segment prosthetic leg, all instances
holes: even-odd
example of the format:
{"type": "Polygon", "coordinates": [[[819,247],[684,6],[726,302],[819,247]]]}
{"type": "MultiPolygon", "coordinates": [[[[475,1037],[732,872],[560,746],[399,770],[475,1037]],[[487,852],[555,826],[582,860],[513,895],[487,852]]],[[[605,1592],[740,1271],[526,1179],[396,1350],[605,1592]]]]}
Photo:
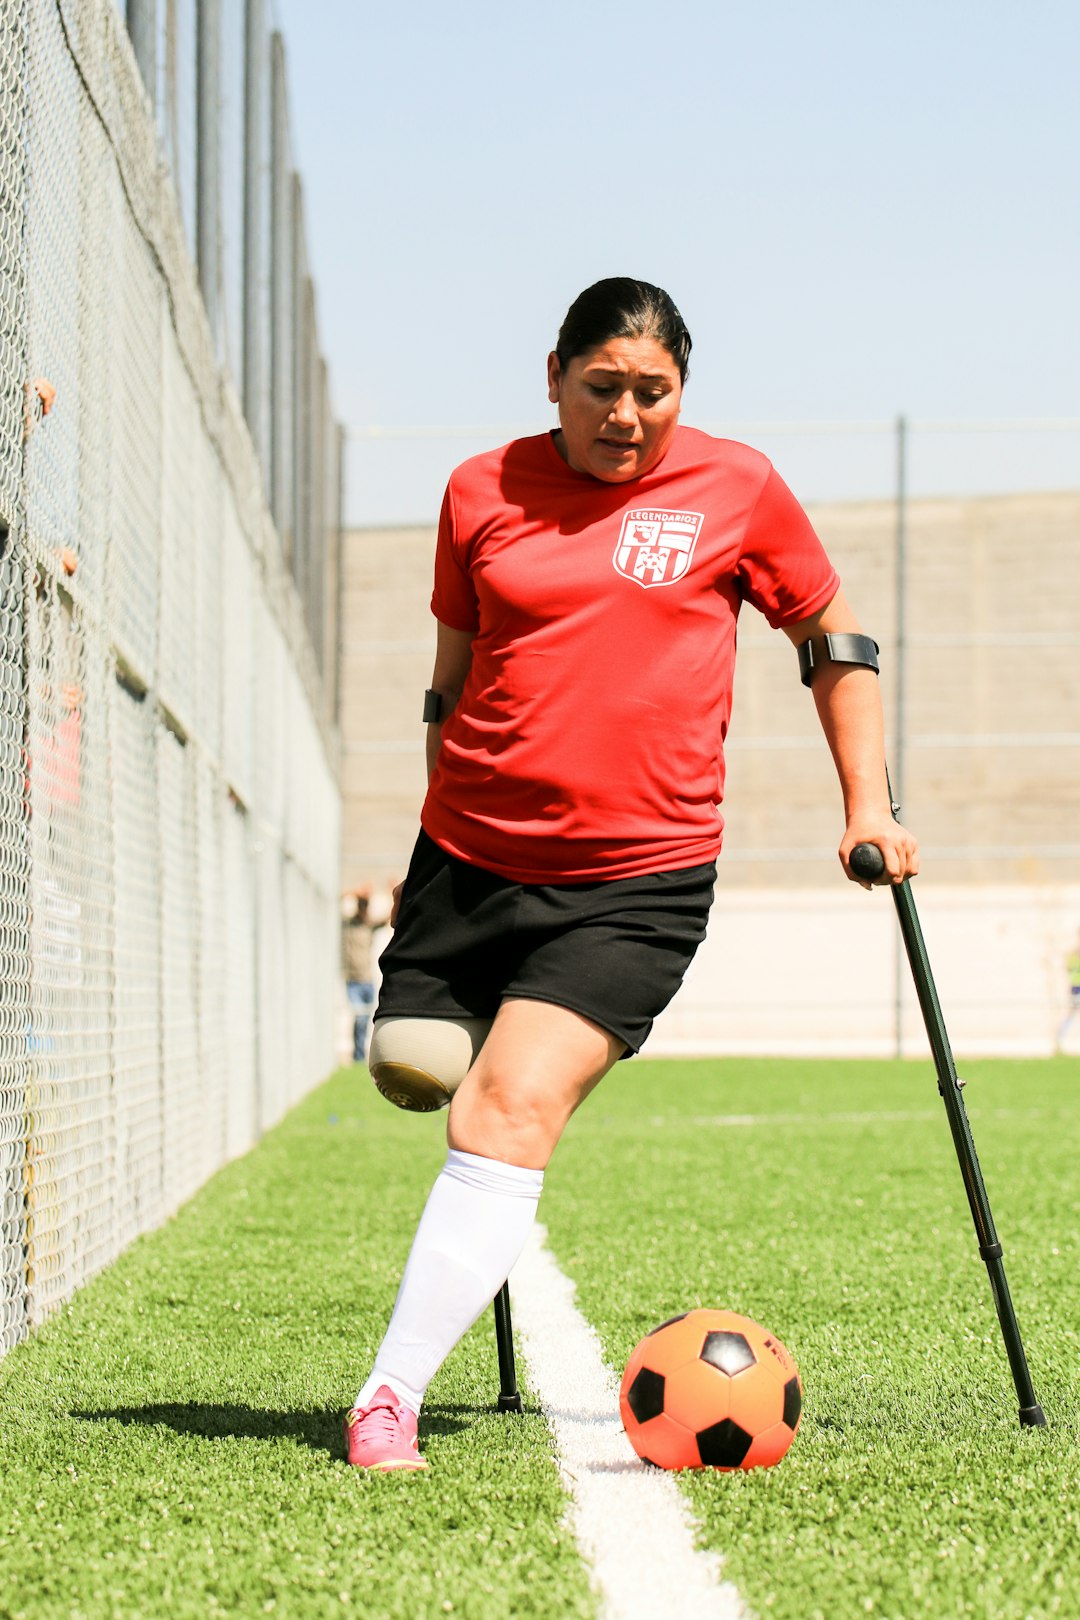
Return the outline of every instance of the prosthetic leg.
{"type": "MultiPolygon", "coordinates": [[[[375,1086],[386,1099],[406,1111],[427,1112],[445,1108],[476,1057],[491,1028],[492,1020],[473,1018],[450,1019],[389,1017],[375,1021],[367,1063],[375,1086]]],[[[500,1386],[496,1409],[506,1412],[522,1412],[522,1402],[517,1386],[508,1283],[504,1283],[494,1301],[495,1324],[500,1386]]]]}
{"type": "Polygon", "coordinates": [[[396,1106],[407,1111],[428,1112],[447,1107],[455,1091],[470,1068],[490,1030],[493,1020],[478,1018],[442,1019],[443,1018],[388,1017],[375,1020],[368,1056],[368,1067],[375,1085],[382,1095],[396,1106]]]}

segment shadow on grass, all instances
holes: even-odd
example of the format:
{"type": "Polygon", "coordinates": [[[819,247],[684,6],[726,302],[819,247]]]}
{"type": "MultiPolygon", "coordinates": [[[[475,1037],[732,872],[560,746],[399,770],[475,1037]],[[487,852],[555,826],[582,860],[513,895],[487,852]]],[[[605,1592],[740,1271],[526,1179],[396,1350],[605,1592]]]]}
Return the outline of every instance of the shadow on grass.
{"type": "MultiPolygon", "coordinates": [[[[506,1422],[515,1422],[521,1414],[500,1412],[494,1401],[490,1403],[437,1403],[425,1406],[420,1421],[420,1437],[450,1435],[473,1427],[477,1419],[489,1417],[498,1418],[506,1422]]],[[[525,1407],[526,1414],[532,1411],[532,1407],[525,1407]]]]}
{"type": "MultiPolygon", "coordinates": [[[[142,1406],[76,1410],[69,1414],[76,1420],[101,1423],[115,1422],[134,1427],[170,1429],[179,1434],[194,1435],[211,1440],[225,1439],[289,1440],[335,1457],[343,1456],[342,1411],[271,1411],[232,1404],[194,1403],[168,1403],[142,1406]]],[[[421,1435],[450,1435],[471,1426],[469,1420],[483,1414],[487,1408],[464,1405],[445,1405],[426,1408],[421,1421],[421,1435]]]]}
{"type": "Polygon", "coordinates": [[[151,1428],[168,1428],[179,1434],[194,1435],[213,1440],[228,1438],[267,1440],[289,1439],[315,1450],[337,1456],[342,1453],[341,1412],[270,1411],[233,1404],[194,1403],[167,1403],[133,1407],[123,1407],[72,1411],[71,1416],[77,1420],[91,1422],[117,1422],[127,1426],[151,1428]]]}

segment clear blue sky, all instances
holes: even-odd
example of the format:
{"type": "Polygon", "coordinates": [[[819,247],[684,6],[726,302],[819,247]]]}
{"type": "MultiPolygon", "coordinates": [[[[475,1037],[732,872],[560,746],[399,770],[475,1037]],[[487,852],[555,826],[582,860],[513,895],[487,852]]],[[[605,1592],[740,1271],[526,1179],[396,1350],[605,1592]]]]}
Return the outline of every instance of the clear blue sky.
{"type": "MultiPolygon", "coordinates": [[[[272,12],[287,41],[294,150],[305,183],[308,236],[336,411],[348,427],[548,423],[543,363],[568,302],[600,275],[630,273],[665,284],[683,310],[695,342],[683,420],[700,423],[829,419],[1080,416],[1080,9],[1075,0],[912,0],[904,7],[849,1],[550,0],[545,4],[273,0],[272,12]]],[[[359,522],[432,519],[447,469],[484,441],[416,440],[357,448],[350,458],[349,517],[359,522]]],[[[1080,483],[1080,443],[1059,433],[925,446],[924,483],[1080,483]],[[931,472],[934,454],[958,456],[956,471],[931,472]]],[[[792,441],[788,458],[762,434],[756,435],[803,495],[858,493],[889,484],[890,449],[883,440],[792,441]]]]}

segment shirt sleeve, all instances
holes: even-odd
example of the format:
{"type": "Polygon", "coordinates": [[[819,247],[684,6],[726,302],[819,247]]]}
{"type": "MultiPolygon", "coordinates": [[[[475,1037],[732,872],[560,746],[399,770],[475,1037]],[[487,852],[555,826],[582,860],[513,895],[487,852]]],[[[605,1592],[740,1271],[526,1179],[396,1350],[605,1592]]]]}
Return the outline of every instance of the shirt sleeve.
{"type": "Polygon", "coordinates": [[[448,485],[441,508],[436,549],[433,592],[431,600],[431,612],[440,622],[453,629],[475,633],[479,628],[479,613],[478,600],[459,535],[452,485],[448,485]]]}
{"type": "Polygon", "coordinates": [[[828,604],[839,589],[840,579],[802,507],[772,467],[748,521],[736,573],[736,581],[742,596],[760,610],[774,629],[807,618],[828,604]]]}

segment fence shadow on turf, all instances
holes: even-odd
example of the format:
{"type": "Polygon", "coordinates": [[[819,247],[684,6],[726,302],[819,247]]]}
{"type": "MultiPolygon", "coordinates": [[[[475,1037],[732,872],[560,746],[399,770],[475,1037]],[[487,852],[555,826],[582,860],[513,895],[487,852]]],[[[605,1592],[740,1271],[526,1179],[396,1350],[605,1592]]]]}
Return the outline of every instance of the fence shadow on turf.
{"type": "Polygon", "coordinates": [[[233,1404],[195,1403],[168,1403],[134,1407],[123,1407],[72,1411],[71,1418],[88,1422],[118,1422],[124,1425],[151,1428],[167,1427],[180,1434],[196,1435],[208,1439],[290,1439],[314,1450],[340,1456],[342,1448],[340,1411],[270,1411],[233,1404]]]}

